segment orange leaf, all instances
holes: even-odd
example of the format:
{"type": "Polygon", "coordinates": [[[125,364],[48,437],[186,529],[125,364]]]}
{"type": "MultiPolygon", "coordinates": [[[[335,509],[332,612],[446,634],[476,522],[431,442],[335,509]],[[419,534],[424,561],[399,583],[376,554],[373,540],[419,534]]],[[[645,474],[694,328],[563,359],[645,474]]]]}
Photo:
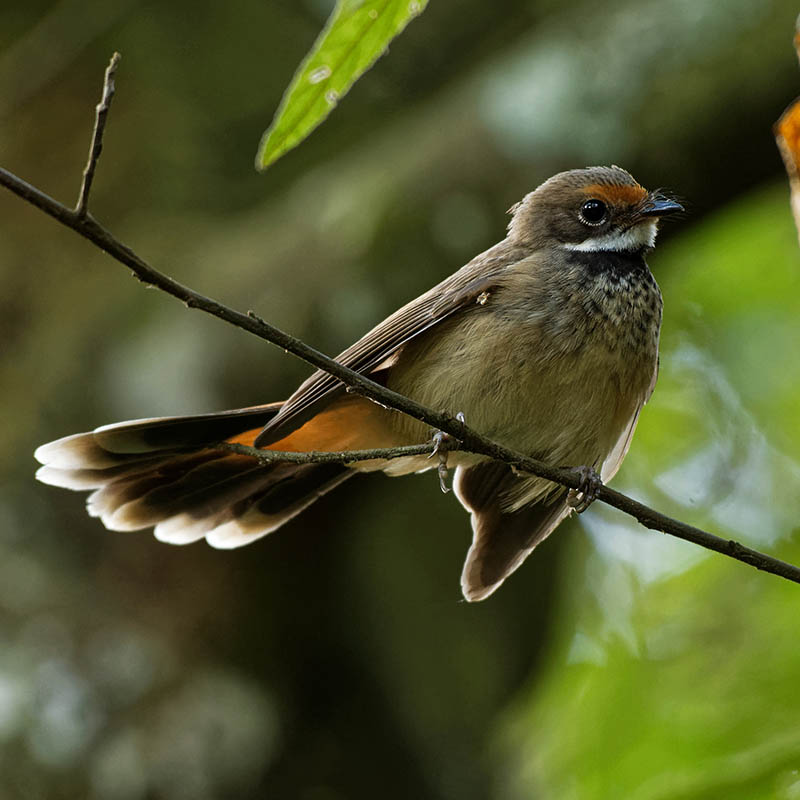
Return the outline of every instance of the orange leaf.
{"type": "MultiPolygon", "coordinates": [[[[789,179],[791,195],[790,202],[799,236],[800,238],[800,97],[786,109],[773,128],[778,148],[782,156],[789,179]]],[[[796,31],[793,42],[800,60],[800,17],[798,17],[796,31]]]]}

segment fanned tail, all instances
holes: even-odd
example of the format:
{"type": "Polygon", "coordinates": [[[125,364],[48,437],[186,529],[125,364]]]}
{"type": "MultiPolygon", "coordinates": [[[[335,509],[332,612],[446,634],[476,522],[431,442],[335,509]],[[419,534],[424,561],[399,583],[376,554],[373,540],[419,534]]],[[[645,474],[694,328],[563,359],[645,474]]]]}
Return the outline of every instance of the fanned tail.
{"type": "Polygon", "coordinates": [[[283,404],[274,404],[205,415],[138,420],[99,428],[92,432],[73,435],[40,446],[34,455],[43,464],[36,477],[45,483],[77,490],[94,490],[87,500],[88,511],[111,530],[129,531],[155,526],[155,536],[166,543],[185,544],[205,537],[212,546],[223,548],[240,547],[276,529],[353,473],[341,464],[293,464],[285,462],[263,465],[253,458],[213,448],[222,440],[250,444],[283,404]]]}

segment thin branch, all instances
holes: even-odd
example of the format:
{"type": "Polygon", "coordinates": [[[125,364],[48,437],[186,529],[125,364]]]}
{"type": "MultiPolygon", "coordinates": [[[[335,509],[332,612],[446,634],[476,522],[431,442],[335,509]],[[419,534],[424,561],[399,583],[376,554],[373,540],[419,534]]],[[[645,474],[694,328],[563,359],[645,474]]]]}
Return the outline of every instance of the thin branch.
{"type": "MultiPolygon", "coordinates": [[[[477,433],[455,418],[425,407],[366,378],[262,320],[252,312],[244,314],[196,292],[154,269],[95,220],[81,204],[73,211],[7,170],[0,168],[0,184],[90,241],[130,269],[139,280],[181,300],[190,308],[200,309],[276,345],[337,378],[351,390],[384,406],[401,412],[457,439],[460,444],[451,448],[484,455],[511,465],[517,469],[552,481],[572,489],[580,489],[580,479],[575,470],[557,468],[511,450],[477,433]]],[[[800,584],[800,568],[666,516],[606,486],[599,486],[596,498],[630,515],[646,527],[672,535],[800,584]]],[[[371,450],[334,453],[272,454],[286,460],[323,461],[340,461],[346,463],[366,458],[387,457],[383,451],[371,450]]],[[[257,450],[240,445],[234,451],[263,460],[272,458],[257,450]]],[[[403,455],[417,455],[431,451],[431,445],[426,444],[404,450],[403,455]]],[[[226,443],[225,449],[235,449],[226,443]]]]}
{"type": "MultiPolygon", "coordinates": [[[[603,484],[598,488],[596,498],[636,519],[644,527],[665,533],[703,547],[796,583],[800,583],[800,568],[729,539],[723,538],[665,515],[603,484]]],[[[430,453],[435,446],[430,442],[425,444],[394,448],[333,452],[289,452],[267,451],[239,444],[221,443],[217,447],[253,457],[264,463],[286,460],[296,463],[326,463],[333,462],[350,463],[377,458],[393,458],[430,453]]],[[[553,480],[570,488],[579,488],[575,471],[547,467],[548,475],[542,475],[541,462],[514,452],[492,442],[488,448],[470,446],[463,443],[448,445],[449,452],[463,451],[489,455],[512,466],[520,471],[548,478],[554,473],[558,476],[553,480]]],[[[475,440],[483,440],[481,436],[475,434],[475,440]]]]}
{"type": "MultiPolygon", "coordinates": [[[[332,452],[324,451],[276,451],[256,448],[232,442],[221,442],[215,445],[213,449],[219,449],[255,458],[262,464],[268,464],[280,461],[300,464],[321,463],[337,463],[348,464],[361,461],[368,461],[377,459],[386,460],[423,455],[432,455],[436,445],[432,441],[421,444],[394,447],[332,452]]],[[[449,448],[453,451],[459,448],[449,448]]]]}
{"type": "Polygon", "coordinates": [[[97,164],[102,151],[104,130],[111,103],[115,92],[114,78],[121,57],[120,53],[115,51],[105,72],[103,90],[100,103],[96,106],[95,124],[86,165],[83,172],[83,177],[75,212],[79,218],[85,217],[88,209],[88,201],[97,164]]]}
{"type": "Polygon", "coordinates": [[[267,323],[251,311],[244,314],[202,295],[159,272],[135,254],[133,250],[118,240],[89,214],[83,217],[6,170],[0,167],[0,184],[79,234],[128,267],[141,282],[159,289],[183,301],[187,307],[201,310],[272,343],[337,378],[351,390],[384,406],[397,410],[453,437],[461,442],[461,449],[486,455],[508,463],[521,464],[523,459],[528,466],[524,470],[574,489],[580,489],[580,478],[570,469],[560,469],[510,450],[479,434],[454,417],[428,408],[379,384],[339,363],[294,337],[267,323]]]}

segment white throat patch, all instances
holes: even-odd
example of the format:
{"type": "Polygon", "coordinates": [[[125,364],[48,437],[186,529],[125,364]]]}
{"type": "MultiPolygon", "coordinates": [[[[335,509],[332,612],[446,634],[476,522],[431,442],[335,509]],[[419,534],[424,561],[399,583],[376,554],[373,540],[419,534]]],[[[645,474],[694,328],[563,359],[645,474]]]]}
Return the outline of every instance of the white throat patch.
{"type": "Polygon", "coordinates": [[[657,223],[655,219],[650,219],[639,223],[632,227],[622,231],[615,231],[595,237],[591,237],[579,243],[563,243],[563,248],[568,250],[584,252],[610,252],[635,251],[645,248],[652,248],[655,243],[657,232],[657,223]]]}

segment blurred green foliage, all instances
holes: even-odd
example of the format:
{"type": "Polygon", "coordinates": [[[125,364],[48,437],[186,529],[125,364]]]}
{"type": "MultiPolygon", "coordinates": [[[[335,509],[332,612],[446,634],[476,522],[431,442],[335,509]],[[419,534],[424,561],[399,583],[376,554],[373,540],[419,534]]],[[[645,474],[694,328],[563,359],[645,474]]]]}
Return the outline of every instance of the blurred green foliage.
{"type": "MultiPolygon", "coordinates": [[[[284,397],[307,370],[281,353],[140,286],[102,254],[8,195],[0,195],[0,377],[5,425],[0,426],[0,771],[4,798],[342,798],[797,797],[795,586],[654,533],[600,507],[559,530],[490,601],[474,606],[459,602],[458,575],[470,534],[467,518],[429,475],[394,482],[370,475],[350,482],[273,536],[241,551],[165,547],[145,535],[110,535],[85,515],[80,496],[35,484],[32,451],[41,442],[118,419],[240,406],[284,397]]],[[[139,253],[198,290],[259,314],[328,352],[336,352],[381,318],[503,236],[504,210],[552,172],[591,163],[621,163],[647,186],[666,185],[688,201],[689,218],[666,228],[651,263],[666,296],[661,380],[616,485],[674,515],[798,562],[798,251],[770,126],[799,85],[791,38],[796,8],[790,0],[623,0],[608,4],[574,2],[432,3],[314,135],[260,176],[252,168],[253,145],[332,9],[329,1],[147,4],[133,0],[38,0],[0,6],[0,162],[60,199],[75,197],[105,63],[116,48],[124,54],[93,199],[93,213],[139,253]]]]}

